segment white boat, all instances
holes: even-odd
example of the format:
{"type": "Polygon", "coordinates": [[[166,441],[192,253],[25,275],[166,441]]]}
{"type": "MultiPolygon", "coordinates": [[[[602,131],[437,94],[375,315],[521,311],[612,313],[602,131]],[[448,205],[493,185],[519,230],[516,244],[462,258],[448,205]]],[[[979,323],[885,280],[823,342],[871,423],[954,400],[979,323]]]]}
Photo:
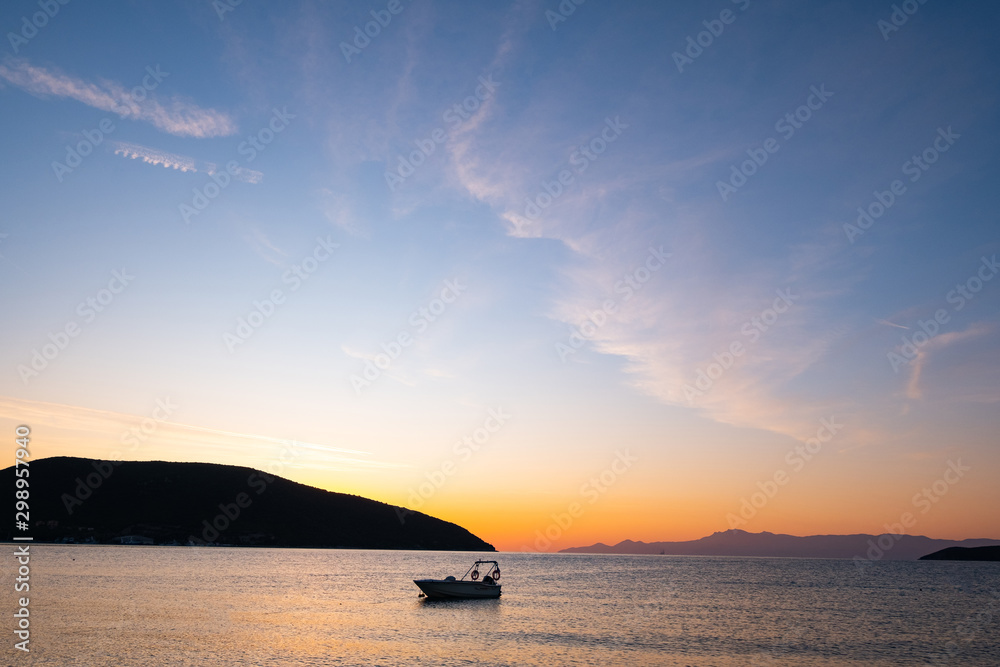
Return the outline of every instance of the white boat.
{"type": "Polygon", "coordinates": [[[477,560],[461,579],[457,579],[453,576],[449,576],[444,579],[419,579],[413,580],[428,599],[478,599],[499,598],[501,594],[501,585],[499,584],[500,572],[497,561],[477,560]],[[489,565],[485,575],[480,582],[479,565],[489,565]]]}

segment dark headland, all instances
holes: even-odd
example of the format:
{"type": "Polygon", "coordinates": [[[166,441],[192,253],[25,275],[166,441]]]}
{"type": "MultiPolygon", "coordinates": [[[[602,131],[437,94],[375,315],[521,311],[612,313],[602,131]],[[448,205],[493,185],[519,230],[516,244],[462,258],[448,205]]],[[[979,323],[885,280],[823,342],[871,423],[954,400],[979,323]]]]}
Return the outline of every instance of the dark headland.
{"type": "Polygon", "coordinates": [[[597,553],[731,556],[814,558],[866,558],[874,560],[915,560],[936,550],[952,547],[980,547],[1000,545],[1000,539],[971,539],[960,541],[936,539],[923,536],[892,534],[873,535],[867,534],[797,536],[765,532],[755,533],[734,529],[715,533],[697,540],[674,542],[653,542],[649,543],[626,540],[611,546],[600,543],[589,546],[564,549],[560,553],[597,553]]]}
{"type": "Polygon", "coordinates": [[[969,548],[959,547],[950,547],[921,557],[920,560],[947,560],[970,561],[1000,561],[1000,546],[982,546],[969,548]]]}
{"type": "MultiPolygon", "coordinates": [[[[35,542],[115,543],[192,544],[335,548],[495,551],[494,547],[460,526],[433,517],[358,496],[322,490],[248,468],[204,463],[144,462],[111,462],[72,457],[53,457],[29,462],[29,531],[5,530],[1,537],[9,541],[14,535],[31,535],[35,542]]],[[[0,470],[3,488],[15,490],[15,468],[0,470]]]]}

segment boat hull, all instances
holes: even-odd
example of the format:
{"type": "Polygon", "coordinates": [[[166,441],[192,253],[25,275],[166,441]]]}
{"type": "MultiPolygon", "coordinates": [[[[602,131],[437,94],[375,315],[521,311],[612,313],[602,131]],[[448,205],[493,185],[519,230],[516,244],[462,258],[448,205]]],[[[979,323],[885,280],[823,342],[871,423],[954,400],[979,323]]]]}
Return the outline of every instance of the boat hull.
{"type": "Polygon", "coordinates": [[[475,581],[451,581],[443,580],[423,579],[413,581],[429,599],[482,599],[499,598],[501,594],[501,584],[487,584],[475,581]]]}

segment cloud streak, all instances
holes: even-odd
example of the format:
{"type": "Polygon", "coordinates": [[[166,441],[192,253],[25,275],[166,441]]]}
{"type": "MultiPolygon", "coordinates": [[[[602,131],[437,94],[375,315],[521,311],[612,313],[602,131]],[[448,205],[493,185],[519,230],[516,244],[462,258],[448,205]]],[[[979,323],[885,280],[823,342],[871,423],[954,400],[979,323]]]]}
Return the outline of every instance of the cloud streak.
{"type": "MultiPolygon", "coordinates": [[[[211,175],[217,173],[219,165],[209,162],[199,162],[188,156],[179,155],[134,143],[114,141],[110,143],[114,148],[114,154],[130,159],[141,159],[143,163],[186,172],[202,172],[211,175]]],[[[260,183],[263,177],[261,172],[254,170],[242,168],[238,168],[234,176],[238,180],[254,184],[260,183]]]]}
{"type": "Polygon", "coordinates": [[[29,423],[33,431],[46,434],[47,455],[77,455],[81,442],[90,442],[91,457],[110,457],[115,450],[122,450],[127,460],[169,460],[190,461],[197,460],[234,465],[254,465],[264,468],[277,462],[280,451],[291,449],[310,461],[308,466],[296,465],[292,467],[314,467],[318,464],[332,470],[346,471],[379,468],[399,468],[405,465],[373,460],[369,452],[300,441],[234,432],[168,421],[159,422],[154,432],[142,441],[134,452],[125,451],[122,436],[143,424],[143,417],[108,411],[0,396],[0,416],[17,415],[20,423],[29,423]]]}
{"type": "Polygon", "coordinates": [[[141,159],[144,163],[161,166],[185,172],[198,172],[193,158],[178,155],[132,143],[122,142],[113,142],[114,154],[131,159],[141,159]]]}
{"type": "MultiPolygon", "coordinates": [[[[102,79],[97,84],[55,70],[31,65],[25,60],[7,58],[0,66],[0,79],[40,98],[68,98],[101,110],[116,113],[122,117],[147,122],[162,131],[176,136],[202,138],[228,136],[237,133],[237,124],[229,114],[209,108],[205,109],[190,101],[175,96],[161,100],[149,92],[151,85],[144,82],[154,74],[146,74],[142,84],[130,90],[118,82],[102,79]],[[142,91],[142,101],[134,92],[137,88],[142,91]]],[[[157,69],[147,68],[149,72],[156,72],[156,81],[170,75],[157,69]]]]}
{"type": "Polygon", "coordinates": [[[925,344],[917,349],[916,355],[911,364],[912,369],[906,391],[907,398],[920,400],[923,396],[922,379],[924,369],[931,354],[949,346],[971,338],[975,338],[989,333],[990,328],[982,324],[974,325],[963,331],[955,331],[941,334],[931,339],[925,344]]]}

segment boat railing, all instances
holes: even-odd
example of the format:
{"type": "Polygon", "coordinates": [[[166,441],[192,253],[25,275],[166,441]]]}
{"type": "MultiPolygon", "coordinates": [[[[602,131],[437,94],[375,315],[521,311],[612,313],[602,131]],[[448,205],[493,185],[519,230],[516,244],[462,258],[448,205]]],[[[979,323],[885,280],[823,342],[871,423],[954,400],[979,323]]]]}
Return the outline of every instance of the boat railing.
{"type": "Polygon", "coordinates": [[[495,583],[499,583],[500,573],[498,562],[494,560],[477,560],[462,577],[463,582],[468,577],[474,581],[480,579],[480,565],[489,565],[483,576],[484,581],[488,576],[495,583]]]}

